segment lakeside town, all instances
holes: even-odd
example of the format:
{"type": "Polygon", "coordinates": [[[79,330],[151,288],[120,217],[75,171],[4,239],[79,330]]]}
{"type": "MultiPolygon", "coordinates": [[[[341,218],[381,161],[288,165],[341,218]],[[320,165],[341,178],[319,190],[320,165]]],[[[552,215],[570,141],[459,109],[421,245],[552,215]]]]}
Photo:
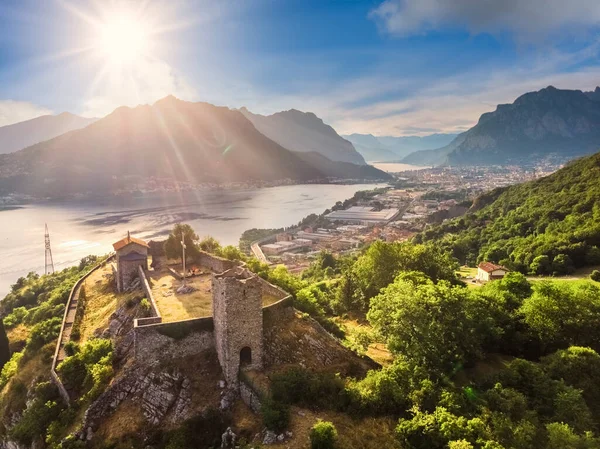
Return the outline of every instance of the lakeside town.
{"type": "Polygon", "coordinates": [[[487,191],[544,177],[559,169],[560,165],[541,163],[532,167],[504,166],[474,167],[444,167],[402,171],[393,173],[395,180],[389,187],[370,194],[348,200],[345,206],[340,203],[320,216],[313,226],[299,226],[290,228],[283,232],[274,233],[254,242],[251,247],[253,254],[264,263],[283,264],[292,272],[298,273],[307,268],[320,252],[327,251],[337,255],[356,252],[362,247],[376,240],[388,242],[407,241],[429,225],[460,216],[466,213],[475,197],[487,191]]]}

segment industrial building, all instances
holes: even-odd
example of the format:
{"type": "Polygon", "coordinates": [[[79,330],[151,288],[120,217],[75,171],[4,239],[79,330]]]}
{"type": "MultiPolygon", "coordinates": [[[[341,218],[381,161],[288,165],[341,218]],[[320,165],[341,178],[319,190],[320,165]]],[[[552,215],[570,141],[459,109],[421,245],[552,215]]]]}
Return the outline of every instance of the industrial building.
{"type": "Polygon", "coordinates": [[[374,207],[368,206],[354,206],[344,210],[340,210],[329,213],[326,218],[333,221],[339,221],[366,225],[373,224],[387,224],[399,215],[399,210],[394,208],[384,209],[377,211],[374,207]]]}
{"type": "Polygon", "coordinates": [[[307,239],[300,238],[290,241],[279,241],[276,243],[266,244],[261,246],[261,248],[265,254],[270,255],[277,255],[282,253],[296,250],[306,248],[310,248],[312,244],[312,241],[307,239]]]}

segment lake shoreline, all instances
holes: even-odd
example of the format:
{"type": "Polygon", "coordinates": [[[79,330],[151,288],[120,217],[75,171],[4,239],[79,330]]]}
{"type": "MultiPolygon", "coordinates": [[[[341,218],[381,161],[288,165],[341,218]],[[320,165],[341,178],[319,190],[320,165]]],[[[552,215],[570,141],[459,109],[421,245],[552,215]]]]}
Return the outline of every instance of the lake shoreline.
{"type": "Polygon", "coordinates": [[[9,291],[9,287],[20,276],[26,275],[29,271],[44,272],[44,226],[48,224],[55,266],[57,270],[79,263],[80,259],[90,254],[102,255],[112,251],[112,243],[125,235],[129,231],[140,238],[147,240],[164,238],[176,222],[184,222],[190,224],[201,238],[207,235],[213,236],[224,245],[237,245],[243,232],[252,228],[277,228],[293,226],[312,212],[319,214],[339,201],[349,199],[358,191],[388,186],[384,183],[344,185],[331,184],[323,185],[295,185],[266,188],[225,190],[205,192],[185,192],[137,197],[106,198],[101,202],[80,201],[67,203],[50,203],[32,204],[2,213],[2,236],[0,240],[0,252],[4,257],[0,259],[0,298],[9,291]]]}

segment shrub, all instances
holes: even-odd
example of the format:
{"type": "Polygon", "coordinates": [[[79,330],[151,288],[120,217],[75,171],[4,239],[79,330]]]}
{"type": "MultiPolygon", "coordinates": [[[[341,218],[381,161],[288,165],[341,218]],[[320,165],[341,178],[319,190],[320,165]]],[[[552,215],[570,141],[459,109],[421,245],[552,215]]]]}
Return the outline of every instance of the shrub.
{"type": "Polygon", "coordinates": [[[0,374],[0,390],[7,384],[11,377],[15,375],[18,369],[19,363],[24,354],[23,352],[14,352],[9,361],[4,365],[0,374]]]}
{"type": "Polygon", "coordinates": [[[75,354],[79,351],[79,347],[77,343],[72,341],[70,341],[65,344],[64,349],[67,356],[71,356],[75,354]]]}
{"type": "Polygon", "coordinates": [[[21,323],[27,315],[28,311],[25,307],[16,307],[11,313],[6,316],[3,320],[5,327],[9,329],[14,327],[21,323]]]}
{"type": "Polygon", "coordinates": [[[61,318],[56,317],[37,324],[33,327],[27,343],[27,349],[34,350],[41,348],[45,344],[57,338],[60,331],[60,327],[62,322],[61,318]]]}
{"type": "Polygon", "coordinates": [[[290,419],[289,412],[289,406],[283,402],[275,400],[272,398],[268,398],[262,402],[261,411],[264,425],[269,429],[276,432],[280,432],[286,429],[289,424],[290,419]]]}
{"type": "Polygon", "coordinates": [[[140,302],[140,309],[143,316],[146,317],[150,315],[151,307],[150,303],[147,298],[143,298],[140,302]]]}
{"type": "Polygon", "coordinates": [[[590,279],[597,282],[600,282],[600,271],[598,270],[593,270],[591,274],[590,275],[590,279]]]}
{"type": "Polygon", "coordinates": [[[335,447],[335,443],[337,439],[337,431],[333,423],[325,421],[318,421],[312,428],[310,433],[311,449],[332,449],[335,447]]]}
{"type": "Polygon", "coordinates": [[[312,408],[316,407],[327,408],[338,408],[344,405],[346,397],[344,383],[342,379],[332,374],[328,374],[314,373],[302,368],[292,368],[284,372],[274,375],[271,379],[272,392],[274,400],[289,404],[297,404],[312,408]]]}
{"type": "Polygon", "coordinates": [[[89,341],[84,345],[72,356],[66,358],[57,368],[58,371],[64,383],[71,389],[80,394],[84,393],[84,399],[93,399],[100,394],[109,381],[113,374],[112,363],[112,344],[110,340],[104,339],[95,339],[89,341]]]}

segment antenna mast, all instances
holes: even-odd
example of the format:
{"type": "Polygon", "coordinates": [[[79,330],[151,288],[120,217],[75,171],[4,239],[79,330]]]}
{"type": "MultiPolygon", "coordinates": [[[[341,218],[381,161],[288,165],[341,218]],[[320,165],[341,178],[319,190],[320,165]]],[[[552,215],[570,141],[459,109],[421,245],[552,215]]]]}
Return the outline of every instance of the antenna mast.
{"type": "Polygon", "coordinates": [[[49,233],[47,224],[45,224],[45,274],[54,273],[54,267],[51,249],[49,233]]]}

